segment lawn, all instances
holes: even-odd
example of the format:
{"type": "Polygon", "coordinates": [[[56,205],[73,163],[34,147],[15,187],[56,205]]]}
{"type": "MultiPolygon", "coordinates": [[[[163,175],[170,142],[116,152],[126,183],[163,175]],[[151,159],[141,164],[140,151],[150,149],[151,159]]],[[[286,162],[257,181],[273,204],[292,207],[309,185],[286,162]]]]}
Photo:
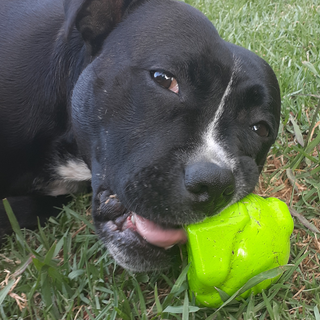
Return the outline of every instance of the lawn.
{"type": "Polygon", "coordinates": [[[320,72],[320,2],[316,0],[287,1],[237,1],[187,0],[188,3],[198,8],[208,16],[224,39],[250,49],[262,57],[273,67],[281,86],[282,106],[281,126],[277,140],[271,151],[255,192],[263,196],[275,196],[286,202],[295,218],[295,227],[291,240],[291,254],[289,262],[292,266],[285,271],[279,281],[261,294],[236,302],[226,304],[220,309],[198,308],[188,296],[188,285],[186,279],[186,257],[182,251],[181,264],[163,273],[132,274],[116,265],[96,237],[90,216],[90,195],[70,197],[70,203],[57,218],[51,218],[48,224],[35,232],[17,229],[0,253],[0,319],[198,319],[320,319],[320,236],[317,230],[320,226],[320,72]]]}

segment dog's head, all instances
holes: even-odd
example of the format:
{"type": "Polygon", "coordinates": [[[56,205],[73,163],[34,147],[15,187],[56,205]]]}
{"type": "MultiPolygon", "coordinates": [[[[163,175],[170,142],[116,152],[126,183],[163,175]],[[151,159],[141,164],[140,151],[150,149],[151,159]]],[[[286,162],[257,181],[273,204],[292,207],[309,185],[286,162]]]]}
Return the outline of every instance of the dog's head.
{"type": "Polygon", "coordinates": [[[202,220],[207,216],[214,215],[230,204],[236,202],[254,189],[269,149],[276,138],[279,124],[280,102],[279,88],[275,75],[267,63],[252,52],[222,40],[209,20],[201,13],[185,3],[170,0],[126,1],[70,1],[66,4],[67,30],[74,24],[82,35],[90,62],[80,76],[74,88],[72,100],[72,121],[75,134],[84,158],[92,170],[93,204],[93,216],[98,234],[120,265],[138,271],[167,267],[175,249],[166,249],[175,243],[186,241],[181,226],[202,220]]]}

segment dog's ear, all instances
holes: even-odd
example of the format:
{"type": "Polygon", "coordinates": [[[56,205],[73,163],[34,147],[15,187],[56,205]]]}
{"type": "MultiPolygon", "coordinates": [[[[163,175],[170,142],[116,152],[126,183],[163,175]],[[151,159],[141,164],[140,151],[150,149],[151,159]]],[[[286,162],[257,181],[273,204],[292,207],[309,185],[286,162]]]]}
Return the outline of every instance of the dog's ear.
{"type": "Polygon", "coordinates": [[[144,1],[140,0],[64,0],[65,20],[65,28],[66,36],[69,37],[74,27],[76,27],[81,34],[90,51],[90,55],[95,55],[101,47],[103,41],[112,30],[121,20],[129,7],[144,1]]]}

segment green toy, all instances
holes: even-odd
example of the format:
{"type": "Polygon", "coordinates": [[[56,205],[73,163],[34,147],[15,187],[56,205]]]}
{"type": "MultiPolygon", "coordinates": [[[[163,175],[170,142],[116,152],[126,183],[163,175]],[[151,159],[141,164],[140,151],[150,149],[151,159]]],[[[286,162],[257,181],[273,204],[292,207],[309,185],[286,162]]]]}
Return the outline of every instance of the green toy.
{"type": "MultiPolygon", "coordinates": [[[[261,272],[284,265],[288,262],[290,251],[290,236],[293,230],[293,221],[286,204],[275,198],[269,198],[265,199],[256,195],[251,194],[240,201],[232,205],[219,214],[209,218],[201,223],[187,226],[188,240],[187,247],[190,266],[188,274],[190,292],[194,292],[197,304],[213,307],[220,307],[222,301],[216,287],[231,295],[244,285],[250,279],[261,272]]],[[[265,280],[240,296],[246,298],[252,292],[257,294],[279,278],[265,280]]]]}

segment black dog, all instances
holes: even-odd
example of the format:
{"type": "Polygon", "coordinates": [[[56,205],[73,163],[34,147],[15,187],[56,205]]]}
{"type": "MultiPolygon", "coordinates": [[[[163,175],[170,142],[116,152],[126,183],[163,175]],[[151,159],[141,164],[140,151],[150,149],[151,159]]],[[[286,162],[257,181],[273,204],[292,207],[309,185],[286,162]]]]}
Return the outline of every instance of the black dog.
{"type": "MultiPolygon", "coordinates": [[[[157,269],[167,266],[175,250],[170,248],[173,244],[187,240],[181,227],[214,214],[250,193],[254,188],[270,147],[277,136],[280,108],[280,94],[276,77],[267,63],[247,50],[222,40],[213,26],[200,12],[185,3],[168,0],[0,0],[0,198],[7,196],[22,227],[35,226],[37,214],[43,220],[54,212],[53,206],[61,205],[65,199],[63,195],[80,191],[91,183],[93,194],[92,214],[98,234],[120,265],[133,270],[157,269]]],[[[0,208],[1,234],[7,233],[10,228],[3,208],[0,208]]]]}

